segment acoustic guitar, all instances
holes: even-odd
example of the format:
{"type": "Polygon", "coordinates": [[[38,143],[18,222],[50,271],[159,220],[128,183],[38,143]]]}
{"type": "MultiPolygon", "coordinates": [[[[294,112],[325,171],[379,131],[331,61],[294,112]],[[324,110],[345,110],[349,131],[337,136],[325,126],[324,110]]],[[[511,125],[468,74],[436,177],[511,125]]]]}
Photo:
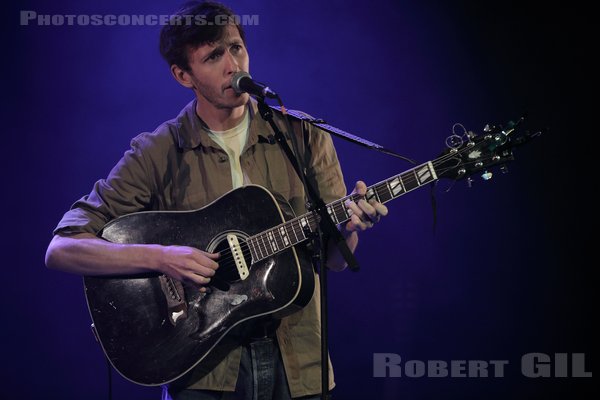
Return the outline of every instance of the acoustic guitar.
{"type": "MultiPolygon", "coordinates": [[[[85,295],[97,337],[107,358],[118,372],[129,380],[142,385],[158,385],[172,382],[198,366],[209,370],[235,343],[230,337],[242,337],[244,324],[262,318],[280,317],[296,311],[308,303],[314,291],[314,273],[310,265],[300,262],[296,247],[304,243],[318,227],[318,215],[311,212],[286,221],[275,197],[263,187],[250,185],[229,192],[205,207],[192,211],[153,211],[133,213],[113,220],[98,235],[111,242],[192,246],[210,252],[220,252],[219,267],[206,293],[201,293],[197,287],[185,285],[163,275],[149,274],[130,276],[84,276],[85,295]]],[[[490,168],[513,160],[512,149],[539,134],[516,134],[515,123],[506,128],[487,126],[482,135],[467,134],[450,136],[446,142],[448,148],[438,157],[369,187],[365,197],[385,203],[442,178],[459,180],[480,172],[485,180],[491,176],[490,168]]],[[[328,204],[327,211],[337,225],[348,221],[352,212],[345,205],[347,200],[358,201],[358,195],[353,194],[328,204]]]]}

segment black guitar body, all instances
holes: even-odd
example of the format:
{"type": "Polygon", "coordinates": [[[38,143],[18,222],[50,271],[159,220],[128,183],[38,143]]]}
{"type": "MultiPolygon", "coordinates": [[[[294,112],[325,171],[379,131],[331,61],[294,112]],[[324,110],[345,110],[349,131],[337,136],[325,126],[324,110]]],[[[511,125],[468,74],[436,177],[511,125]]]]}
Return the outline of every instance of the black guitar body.
{"type": "Polygon", "coordinates": [[[212,366],[230,350],[219,351],[219,346],[235,346],[237,339],[242,340],[244,327],[263,316],[286,315],[304,306],[312,296],[314,288],[314,278],[312,267],[304,262],[300,263],[293,248],[253,264],[250,256],[244,251],[250,274],[246,279],[241,279],[233,262],[225,236],[233,232],[243,244],[248,237],[283,223],[284,218],[276,201],[266,189],[251,185],[232,191],[202,209],[183,212],[139,212],[116,219],[105,226],[100,235],[107,240],[118,243],[156,244],[189,246],[212,252],[220,251],[219,268],[208,293],[201,293],[194,285],[184,285],[186,314],[171,319],[168,301],[169,291],[165,292],[159,275],[145,275],[110,277],[84,277],[86,297],[97,335],[105,353],[116,370],[129,380],[142,385],[156,385],[168,383],[180,377],[202,362],[212,366]],[[221,341],[228,332],[227,340],[221,341]]]}

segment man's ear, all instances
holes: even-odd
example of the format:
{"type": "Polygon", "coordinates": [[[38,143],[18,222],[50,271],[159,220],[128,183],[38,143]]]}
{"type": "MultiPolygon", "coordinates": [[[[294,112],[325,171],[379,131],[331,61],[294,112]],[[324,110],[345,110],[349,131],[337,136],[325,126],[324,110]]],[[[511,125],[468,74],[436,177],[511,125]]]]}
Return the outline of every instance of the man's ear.
{"type": "Polygon", "coordinates": [[[172,74],[176,81],[180,83],[183,86],[187,88],[192,89],[194,88],[193,81],[192,81],[190,73],[182,69],[182,68],[175,64],[173,64],[170,69],[172,74]]]}

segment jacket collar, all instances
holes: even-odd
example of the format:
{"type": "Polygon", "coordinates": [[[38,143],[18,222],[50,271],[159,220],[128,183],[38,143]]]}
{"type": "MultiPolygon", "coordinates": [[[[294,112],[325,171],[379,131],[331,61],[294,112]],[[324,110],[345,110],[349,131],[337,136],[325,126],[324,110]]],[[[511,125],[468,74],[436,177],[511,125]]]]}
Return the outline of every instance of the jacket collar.
{"type": "MultiPolygon", "coordinates": [[[[196,114],[196,106],[197,100],[195,99],[186,105],[175,119],[172,126],[178,145],[181,149],[194,149],[200,146],[205,147],[221,148],[208,135],[209,128],[200,117],[196,114]]],[[[250,147],[259,141],[259,135],[266,139],[271,133],[271,129],[266,122],[258,114],[258,108],[256,100],[251,98],[247,104],[250,114],[250,130],[246,147],[250,147]]]]}

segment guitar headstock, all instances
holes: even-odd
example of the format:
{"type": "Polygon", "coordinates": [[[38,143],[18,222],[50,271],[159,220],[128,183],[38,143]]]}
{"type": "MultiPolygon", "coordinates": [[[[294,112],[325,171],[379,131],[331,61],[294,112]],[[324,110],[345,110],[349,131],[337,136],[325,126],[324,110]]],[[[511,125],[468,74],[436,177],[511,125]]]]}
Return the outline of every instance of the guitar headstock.
{"type": "Polygon", "coordinates": [[[540,135],[541,131],[531,133],[527,131],[519,133],[518,129],[525,118],[521,117],[516,123],[511,121],[506,124],[494,126],[486,125],[481,136],[469,131],[459,124],[455,124],[452,134],[446,140],[447,149],[437,158],[433,162],[438,177],[458,180],[470,177],[475,174],[480,173],[483,180],[489,180],[492,176],[492,168],[499,166],[504,171],[508,162],[514,160],[513,148],[523,144],[540,135]],[[457,133],[456,128],[461,128],[462,132],[457,133]]]}

